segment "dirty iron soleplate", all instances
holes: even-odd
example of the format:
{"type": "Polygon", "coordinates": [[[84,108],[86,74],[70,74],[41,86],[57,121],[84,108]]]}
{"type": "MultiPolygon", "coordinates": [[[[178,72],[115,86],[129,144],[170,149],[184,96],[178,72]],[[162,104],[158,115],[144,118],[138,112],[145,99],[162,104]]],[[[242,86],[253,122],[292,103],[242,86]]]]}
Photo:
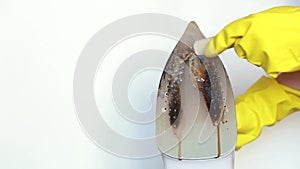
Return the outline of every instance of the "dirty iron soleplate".
{"type": "MultiPolygon", "coordinates": [[[[181,151],[181,142],[185,136],[193,134],[191,123],[196,123],[200,121],[211,128],[218,128],[218,135],[220,135],[219,131],[220,123],[224,121],[224,114],[227,110],[226,103],[228,78],[222,63],[219,57],[209,59],[204,56],[196,55],[193,49],[193,45],[196,40],[204,39],[205,38],[198,27],[195,22],[190,22],[179,42],[178,42],[165,66],[160,82],[157,97],[157,134],[160,135],[157,139],[159,148],[163,150],[171,149],[170,145],[178,145],[178,151],[177,155],[170,153],[169,155],[178,159],[185,158],[181,151]],[[211,118],[209,121],[204,119],[206,116],[211,118]],[[174,135],[177,139],[177,142],[174,141],[174,135]]],[[[217,152],[216,157],[220,156],[220,143],[218,142],[213,152],[217,152]]],[[[189,147],[193,150],[192,144],[186,149],[189,151],[189,147]]],[[[208,152],[206,156],[211,156],[208,152]]],[[[201,129],[196,125],[202,131],[204,124],[201,129]]],[[[191,158],[198,155],[191,156],[191,158]]]]}

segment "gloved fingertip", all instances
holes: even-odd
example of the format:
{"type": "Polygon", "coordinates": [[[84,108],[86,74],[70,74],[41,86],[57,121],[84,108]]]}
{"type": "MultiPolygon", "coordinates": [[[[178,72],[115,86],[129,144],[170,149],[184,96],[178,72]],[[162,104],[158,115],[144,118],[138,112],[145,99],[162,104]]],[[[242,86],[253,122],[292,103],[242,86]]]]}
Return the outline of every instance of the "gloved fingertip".
{"type": "Polygon", "coordinates": [[[213,42],[214,41],[210,40],[205,49],[204,54],[206,57],[211,58],[216,57],[218,54],[214,45],[213,46],[213,42]]]}

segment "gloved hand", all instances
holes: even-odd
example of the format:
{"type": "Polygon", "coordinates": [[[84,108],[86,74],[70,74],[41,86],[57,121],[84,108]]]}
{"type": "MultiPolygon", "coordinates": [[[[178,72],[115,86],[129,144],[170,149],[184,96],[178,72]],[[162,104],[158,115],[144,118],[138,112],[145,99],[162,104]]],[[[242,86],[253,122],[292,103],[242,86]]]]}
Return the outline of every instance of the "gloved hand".
{"type": "MultiPolygon", "coordinates": [[[[246,59],[253,64],[261,67],[272,77],[277,77],[278,72],[292,72],[300,69],[300,7],[277,7],[265,11],[242,18],[229,24],[214,37],[211,40],[206,48],[205,55],[208,57],[213,57],[227,49],[233,47],[239,56],[246,59]]],[[[194,44],[195,53],[197,53],[200,41],[199,41],[194,44]]]]}
{"type": "Polygon", "coordinates": [[[288,87],[284,85],[279,84],[276,80],[272,78],[262,77],[253,85],[248,89],[244,95],[237,97],[236,102],[236,112],[237,124],[238,136],[237,140],[236,149],[238,149],[242,146],[252,141],[258,137],[261,132],[262,126],[268,126],[273,125],[288,115],[300,109],[300,91],[288,87]]]}
{"type": "MultiPolygon", "coordinates": [[[[213,57],[227,49],[233,47],[238,55],[242,58],[246,59],[251,63],[261,67],[272,77],[277,77],[279,72],[292,72],[300,70],[300,7],[278,7],[245,17],[233,22],[228,25],[214,37],[210,40],[205,50],[206,57],[213,57]]],[[[258,137],[263,126],[269,126],[275,124],[286,116],[295,111],[300,110],[300,91],[288,87],[280,84],[273,78],[263,77],[255,83],[244,95],[240,96],[236,99],[236,104],[238,136],[236,149],[252,141],[258,137]]],[[[201,39],[194,44],[195,53],[203,52],[200,44],[207,43],[201,39]]]]}

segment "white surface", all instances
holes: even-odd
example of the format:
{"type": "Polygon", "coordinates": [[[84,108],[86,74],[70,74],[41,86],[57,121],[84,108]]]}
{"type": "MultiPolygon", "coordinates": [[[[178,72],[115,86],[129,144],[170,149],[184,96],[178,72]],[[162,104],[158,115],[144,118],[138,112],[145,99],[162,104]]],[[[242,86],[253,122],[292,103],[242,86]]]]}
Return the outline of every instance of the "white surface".
{"type": "Polygon", "coordinates": [[[201,160],[181,160],[181,161],[177,159],[171,158],[165,155],[162,156],[165,168],[166,169],[233,169],[234,167],[234,152],[231,152],[231,153],[223,157],[217,158],[219,159],[201,160]]]}
{"type": "MultiPolygon", "coordinates": [[[[178,0],[169,1],[147,0],[140,1],[136,0],[87,1],[69,0],[64,1],[13,0],[9,1],[0,1],[0,123],[0,168],[7,169],[64,169],[68,168],[77,169],[94,169],[99,168],[112,169],[116,168],[129,169],[162,169],[162,161],[160,157],[137,160],[133,160],[117,157],[101,150],[90,141],[81,129],[75,114],[72,97],[72,83],[74,70],[77,59],[86,42],[99,30],[107,24],[125,16],[147,12],[162,13],[179,17],[183,19],[196,21],[206,36],[212,36],[229,22],[246,15],[277,5],[300,5],[298,1],[253,0],[249,1],[233,0],[212,0],[208,1],[192,0],[188,1],[178,0]]],[[[300,169],[300,163],[298,159],[300,135],[298,130],[300,126],[300,117],[299,113],[290,116],[276,126],[264,129],[260,139],[246,146],[236,153],[236,169],[264,169],[268,168],[277,169],[287,168],[292,169],[300,169]]],[[[242,60],[238,59],[232,50],[223,53],[222,58],[229,73],[236,96],[242,93],[261,76],[262,71],[242,60]]]]}

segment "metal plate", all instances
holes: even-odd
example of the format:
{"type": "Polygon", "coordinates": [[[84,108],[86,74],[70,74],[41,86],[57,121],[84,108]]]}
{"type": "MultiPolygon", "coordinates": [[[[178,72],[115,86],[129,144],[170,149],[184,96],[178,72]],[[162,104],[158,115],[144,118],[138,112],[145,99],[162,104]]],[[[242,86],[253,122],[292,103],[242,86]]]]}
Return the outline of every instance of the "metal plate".
{"type": "Polygon", "coordinates": [[[219,57],[209,59],[204,56],[197,56],[192,48],[195,41],[205,38],[199,29],[195,22],[190,22],[182,37],[174,49],[166,65],[160,81],[157,98],[157,118],[156,122],[157,142],[159,149],[165,154],[178,159],[203,159],[220,157],[223,154],[229,153],[235,146],[236,132],[235,111],[232,91],[227,74],[219,57]]]}

